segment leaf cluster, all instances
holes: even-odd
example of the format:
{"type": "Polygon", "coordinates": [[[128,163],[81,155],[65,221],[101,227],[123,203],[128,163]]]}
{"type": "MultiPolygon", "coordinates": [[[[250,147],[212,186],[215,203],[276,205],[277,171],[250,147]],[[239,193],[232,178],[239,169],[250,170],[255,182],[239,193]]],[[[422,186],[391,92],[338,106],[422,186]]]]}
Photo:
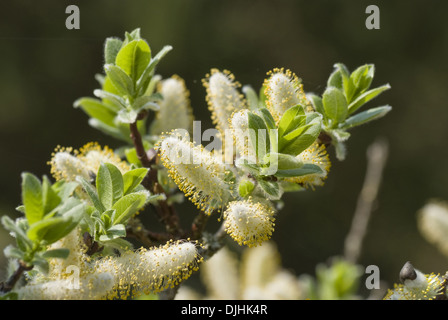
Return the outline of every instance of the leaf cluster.
{"type": "Polygon", "coordinates": [[[141,114],[149,110],[156,111],[159,107],[157,103],[162,98],[160,94],[154,92],[156,83],[160,78],[154,74],[156,67],[161,60],[173,47],[167,45],[153,57],[149,44],[140,35],[140,29],[136,29],[130,33],[126,32],[124,40],[112,37],[106,39],[104,50],[104,74],[96,76],[102,88],[93,91],[96,98],[84,97],[75,101],[74,106],[80,108],[90,117],[89,124],[93,127],[117,139],[130,143],[130,138],[129,124],[139,121],[139,130],[142,135],[146,134],[145,118],[140,118],[141,114]]]}
{"type": "Polygon", "coordinates": [[[385,91],[389,89],[391,85],[387,84],[374,88],[370,88],[374,77],[375,69],[374,65],[368,64],[359,67],[351,73],[344,64],[337,63],[333,72],[329,77],[327,82],[327,86],[322,96],[310,94],[309,97],[316,111],[320,113],[323,117],[322,130],[332,138],[332,143],[335,147],[338,159],[343,160],[345,157],[345,147],[344,143],[350,136],[348,130],[361,125],[380,118],[387,114],[392,109],[388,105],[371,108],[361,112],[358,112],[366,103],[375,98],[385,91]]]}
{"type": "Polygon", "coordinates": [[[45,175],[41,182],[35,175],[26,172],[22,174],[22,198],[23,204],[17,208],[24,216],[14,220],[5,215],[1,220],[4,227],[9,231],[16,241],[16,247],[10,245],[5,250],[5,255],[10,258],[15,258],[30,266],[36,266],[45,272],[48,270],[48,263],[46,259],[51,258],[66,258],[69,253],[68,249],[57,249],[47,250],[49,245],[64,237],[69,233],[79,224],[83,217],[86,207],[84,203],[72,195],[78,183],[59,181],[53,184],[45,175]]]}

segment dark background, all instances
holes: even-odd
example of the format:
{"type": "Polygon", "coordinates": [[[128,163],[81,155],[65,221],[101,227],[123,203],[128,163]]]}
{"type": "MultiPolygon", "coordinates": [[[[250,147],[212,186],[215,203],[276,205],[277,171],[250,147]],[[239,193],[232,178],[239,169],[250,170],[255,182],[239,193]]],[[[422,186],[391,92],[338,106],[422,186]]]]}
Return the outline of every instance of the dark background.
{"type": "MultiPolygon", "coordinates": [[[[388,140],[390,152],[382,186],[365,241],[360,261],[365,266],[372,264],[379,266],[382,279],[390,283],[397,281],[399,269],[408,260],[424,272],[443,272],[447,270],[446,259],[419,234],[416,222],[416,212],[431,198],[448,199],[448,153],[447,149],[448,89],[448,23],[446,19],[448,2],[439,0],[423,1],[240,1],[183,0],[137,1],[96,0],[92,1],[21,1],[1,0],[0,9],[0,213],[17,217],[14,209],[20,202],[20,173],[27,170],[39,176],[50,173],[47,163],[56,145],[80,147],[90,140],[116,148],[121,144],[88,126],[86,114],[72,107],[73,102],[80,96],[92,96],[92,91],[98,86],[93,74],[102,72],[104,39],[110,36],[123,37],[124,33],[139,27],[155,53],[168,44],[174,47],[157,69],[164,78],[176,74],[184,78],[189,89],[196,119],[204,121],[203,128],[211,125],[201,80],[212,67],[231,70],[239,82],[259,88],[268,71],[275,67],[289,68],[302,78],[306,92],[322,93],[334,63],[343,62],[352,70],[364,63],[375,63],[376,71],[373,87],[390,82],[391,89],[369,103],[370,107],[389,104],[394,108],[384,119],[353,130],[348,145],[347,161],[338,162],[331,151],[333,166],[325,186],[314,191],[285,196],[286,207],[279,213],[273,238],[278,246],[284,266],[297,274],[314,273],[315,265],[343,252],[344,239],[349,229],[366,168],[366,148],[379,136],[388,140]],[[81,30],[67,30],[65,26],[65,8],[70,4],[78,4],[81,14],[81,30]],[[380,7],[381,30],[369,30],[365,28],[366,8],[371,3],[380,7]]],[[[0,248],[5,247],[12,240],[2,228],[0,235],[0,248]]],[[[188,223],[193,215],[188,205],[182,219],[188,223]]],[[[6,265],[1,254],[0,265],[6,265]]]]}

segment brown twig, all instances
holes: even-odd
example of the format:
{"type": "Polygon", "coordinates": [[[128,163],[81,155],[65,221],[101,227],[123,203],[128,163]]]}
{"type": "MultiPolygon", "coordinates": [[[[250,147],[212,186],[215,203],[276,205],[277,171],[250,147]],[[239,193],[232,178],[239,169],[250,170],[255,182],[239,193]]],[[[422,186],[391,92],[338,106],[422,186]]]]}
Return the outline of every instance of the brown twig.
{"type": "Polygon", "coordinates": [[[351,228],[345,240],[344,255],[347,260],[354,263],[358,260],[361,250],[363,240],[366,233],[372,210],[373,205],[376,199],[381,182],[384,168],[388,153],[388,146],[386,142],[378,140],[368,147],[367,154],[367,170],[363,186],[358,199],[357,204],[353,218],[351,228]]]}
{"type": "Polygon", "coordinates": [[[191,237],[193,240],[197,240],[201,237],[206,225],[209,218],[209,215],[206,214],[201,211],[197,215],[193,221],[191,228],[191,237]]]}
{"type": "Polygon", "coordinates": [[[162,243],[169,241],[172,237],[172,235],[168,233],[160,233],[154,232],[147,230],[138,218],[134,218],[128,223],[126,233],[128,237],[133,238],[139,241],[144,245],[148,247],[154,246],[154,245],[162,243]]]}
{"type": "Polygon", "coordinates": [[[13,289],[15,285],[20,279],[23,273],[32,269],[33,268],[32,264],[31,266],[22,261],[19,261],[19,265],[16,271],[4,282],[0,283],[0,292],[4,293],[8,293],[9,292],[13,289]]]}
{"type": "MultiPolygon", "coordinates": [[[[150,169],[148,173],[142,182],[143,186],[154,194],[163,194],[168,195],[158,181],[157,174],[157,169],[155,165],[157,162],[157,154],[153,148],[147,152],[144,147],[142,138],[137,126],[137,121],[142,119],[146,116],[146,113],[142,113],[137,118],[136,122],[130,124],[130,135],[134,145],[138,159],[139,159],[143,167],[150,169]]],[[[168,204],[166,200],[159,200],[156,208],[159,218],[165,225],[168,233],[172,234],[175,237],[179,237],[183,232],[180,227],[178,216],[173,206],[168,204]]]]}

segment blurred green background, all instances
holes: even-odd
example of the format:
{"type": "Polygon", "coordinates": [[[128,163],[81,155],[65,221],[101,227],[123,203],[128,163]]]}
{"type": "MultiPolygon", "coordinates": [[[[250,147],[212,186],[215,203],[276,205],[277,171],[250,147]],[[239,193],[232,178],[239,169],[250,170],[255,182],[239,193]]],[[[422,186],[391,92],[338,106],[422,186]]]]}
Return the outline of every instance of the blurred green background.
{"type": "MultiPolygon", "coordinates": [[[[113,147],[121,146],[118,142],[89,127],[86,114],[72,107],[73,102],[80,96],[92,96],[92,91],[98,86],[93,74],[102,72],[104,39],[110,36],[123,37],[124,33],[139,27],[155,53],[168,44],[175,47],[158,67],[158,73],[165,77],[177,74],[186,80],[196,119],[203,121],[202,129],[212,126],[201,80],[212,67],[231,70],[242,84],[249,84],[258,89],[269,70],[276,67],[289,68],[302,78],[306,92],[322,93],[334,63],[343,62],[352,70],[364,63],[375,63],[376,71],[373,87],[390,82],[392,89],[369,103],[369,107],[390,104],[394,109],[383,119],[352,131],[346,161],[338,162],[330,150],[333,166],[325,186],[313,191],[287,195],[285,208],[279,213],[273,238],[277,243],[284,266],[297,274],[314,273],[315,265],[343,252],[344,239],[349,229],[366,170],[366,148],[379,136],[388,140],[390,152],[378,200],[365,240],[360,262],[365,266],[372,264],[379,266],[382,279],[391,284],[396,281],[401,267],[408,260],[424,272],[444,272],[448,269],[447,258],[443,256],[420,235],[416,223],[416,212],[431,198],[448,199],[448,125],[448,24],[446,17],[448,2],[439,0],[421,1],[286,1],[186,0],[124,1],[110,0],[80,1],[45,0],[35,1],[1,0],[0,8],[0,213],[16,217],[15,207],[20,203],[20,173],[27,170],[39,176],[50,173],[47,163],[56,145],[79,147],[91,140],[113,147]],[[74,3],[80,7],[81,30],[67,30],[65,26],[65,7],[74,3]],[[380,7],[381,30],[369,30],[365,28],[366,8],[371,3],[380,7]]],[[[2,228],[0,234],[0,249],[13,241],[2,228]]],[[[182,221],[189,223],[192,216],[188,205],[182,221]]],[[[0,254],[0,278],[4,271],[5,259],[0,254]]]]}

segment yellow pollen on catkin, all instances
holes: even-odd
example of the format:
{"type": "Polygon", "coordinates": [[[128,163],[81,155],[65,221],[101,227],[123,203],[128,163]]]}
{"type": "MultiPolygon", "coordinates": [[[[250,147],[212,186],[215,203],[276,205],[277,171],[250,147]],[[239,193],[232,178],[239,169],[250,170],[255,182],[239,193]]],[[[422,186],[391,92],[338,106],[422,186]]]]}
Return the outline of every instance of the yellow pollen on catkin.
{"type": "Polygon", "coordinates": [[[173,131],[172,133],[165,136],[160,141],[155,147],[160,153],[160,157],[163,164],[167,169],[170,176],[182,192],[201,210],[210,215],[214,210],[220,211],[223,206],[229,201],[234,187],[232,181],[227,181],[227,177],[232,174],[219,156],[204,149],[202,145],[195,145],[182,136],[173,131]]]}
{"type": "Polygon", "coordinates": [[[92,170],[96,173],[102,163],[110,163],[116,166],[120,170],[122,174],[130,170],[130,165],[121,159],[119,156],[114,153],[114,151],[107,146],[102,147],[96,142],[90,142],[83,146],[79,151],[79,158],[85,163],[88,168],[92,170]]]}
{"type": "Polygon", "coordinates": [[[426,280],[423,286],[413,287],[407,286],[403,284],[394,284],[394,289],[389,289],[386,295],[383,299],[386,300],[434,300],[438,295],[442,294],[444,286],[442,278],[439,274],[432,273],[424,275],[426,280]]]}
{"type": "Polygon", "coordinates": [[[294,73],[289,70],[284,70],[284,68],[276,68],[266,74],[270,77],[265,80],[263,85],[265,89],[266,105],[276,122],[278,123],[285,111],[298,104],[302,105],[306,111],[312,111],[312,107],[310,103],[307,99],[301,81],[294,73]]]}
{"type": "Polygon", "coordinates": [[[213,123],[223,136],[228,127],[228,120],[233,112],[245,108],[246,103],[243,95],[237,90],[241,85],[235,81],[234,75],[227,70],[221,71],[217,69],[212,69],[210,74],[206,75],[206,78],[202,81],[204,86],[206,89],[206,98],[211,115],[213,123]]]}
{"type": "MultiPolygon", "coordinates": [[[[239,155],[247,159],[252,161],[253,164],[257,162],[255,149],[252,145],[250,138],[250,132],[248,122],[248,117],[249,109],[242,109],[244,110],[235,111],[229,119],[229,124],[230,128],[229,132],[231,132],[233,139],[235,145],[239,155]]],[[[257,132],[254,133],[257,134],[257,132]]]]}
{"type": "Polygon", "coordinates": [[[245,245],[252,247],[259,245],[264,241],[269,240],[274,230],[275,223],[274,210],[269,205],[250,199],[230,202],[224,213],[224,226],[227,233],[240,245],[245,245]]]}
{"type": "Polygon", "coordinates": [[[102,147],[96,142],[89,142],[77,151],[70,147],[64,147],[58,146],[52,154],[52,158],[48,163],[51,167],[50,171],[54,178],[57,180],[75,181],[77,176],[81,176],[86,179],[89,179],[91,174],[96,174],[102,162],[103,163],[111,163],[117,167],[122,173],[124,173],[130,170],[130,166],[113,152],[113,150],[106,146],[102,147]]]}
{"type": "Polygon", "coordinates": [[[296,157],[299,160],[305,164],[313,164],[318,166],[322,169],[323,173],[321,174],[310,174],[302,176],[286,178],[284,179],[287,181],[300,184],[307,188],[313,189],[317,186],[322,186],[330,170],[331,166],[331,162],[328,154],[326,149],[324,145],[320,145],[315,142],[310,147],[306,149],[296,157]]]}
{"type": "Polygon", "coordinates": [[[155,293],[177,285],[182,281],[188,278],[196,270],[203,259],[198,253],[197,248],[198,244],[190,241],[170,241],[163,245],[148,249],[142,248],[136,251],[128,251],[123,253],[118,257],[107,257],[100,260],[96,263],[95,268],[96,272],[106,272],[113,275],[116,284],[114,289],[120,296],[124,297],[138,293],[155,293]]]}

